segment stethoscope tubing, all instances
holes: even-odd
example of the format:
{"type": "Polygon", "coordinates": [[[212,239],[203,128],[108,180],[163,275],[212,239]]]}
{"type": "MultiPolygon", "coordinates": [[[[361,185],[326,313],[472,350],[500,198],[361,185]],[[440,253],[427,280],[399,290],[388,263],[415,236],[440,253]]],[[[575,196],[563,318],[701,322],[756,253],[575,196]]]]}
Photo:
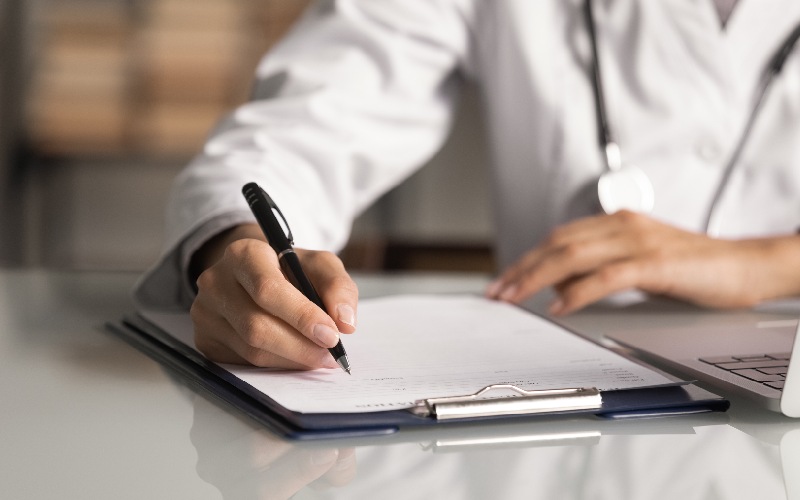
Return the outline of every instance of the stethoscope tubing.
{"type": "MultiPolygon", "coordinates": [[[[755,123],[775,79],[780,73],[786,61],[800,38],[800,25],[798,25],[781,45],[769,62],[760,83],[756,98],[744,128],[728,161],[708,207],[703,225],[704,233],[718,237],[719,225],[717,208],[724,194],[750,136],[755,123]]],[[[592,62],[590,66],[599,144],[605,158],[608,171],[618,170],[622,167],[620,149],[613,136],[609,122],[604,92],[595,22],[592,7],[592,0],[584,0],[583,12],[591,45],[592,62]]]]}

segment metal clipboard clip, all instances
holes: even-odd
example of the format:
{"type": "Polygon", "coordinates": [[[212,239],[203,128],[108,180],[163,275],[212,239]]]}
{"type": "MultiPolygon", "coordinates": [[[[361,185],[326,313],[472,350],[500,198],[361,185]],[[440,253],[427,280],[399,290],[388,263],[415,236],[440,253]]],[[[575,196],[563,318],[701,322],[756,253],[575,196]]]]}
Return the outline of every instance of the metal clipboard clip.
{"type": "Polygon", "coordinates": [[[530,415],[585,410],[600,409],[602,405],[601,392],[595,388],[577,388],[527,391],[510,384],[496,384],[485,387],[472,395],[432,398],[417,401],[411,411],[418,416],[433,417],[439,420],[449,420],[510,415],[530,415]],[[487,393],[495,390],[510,391],[514,394],[497,397],[487,397],[487,393]]]}

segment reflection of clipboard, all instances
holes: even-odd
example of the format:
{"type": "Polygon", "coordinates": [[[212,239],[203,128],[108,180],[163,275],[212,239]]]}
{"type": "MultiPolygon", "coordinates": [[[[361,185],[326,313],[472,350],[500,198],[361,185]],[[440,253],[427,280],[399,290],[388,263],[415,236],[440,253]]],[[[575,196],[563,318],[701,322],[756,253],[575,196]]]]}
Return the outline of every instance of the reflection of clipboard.
{"type": "Polygon", "coordinates": [[[486,398],[496,386],[485,393],[443,398],[434,397],[419,401],[416,407],[364,413],[301,413],[287,409],[263,392],[242,381],[229,371],[207,359],[190,347],[139,316],[131,316],[108,327],[144,352],[180,375],[192,385],[232,405],[278,434],[295,439],[310,439],[372,436],[392,434],[403,428],[420,428],[472,422],[507,421],[524,418],[534,420],[564,415],[584,414],[610,418],[723,411],[730,405],[727,401],[691,384],[651,388],[599,392],[592,388],[539,391],[517,391],[516,397],[486,398]]]}
{"type": "Polygon", "coordinates": [[[567,446],[593,446],[599,443],[602,436],[623,435],[671,435],[694,434],[697,427],[725,424],[729,422],[727,414],[719,412],[707,412],[700,414],[683,416],[679,418],[657,419],[634,419],[622,421],[611,419],[594,418],[590,419],[577,415],[538,421],[535,426],[527,421],[506,423],[489,426],[452,426],[441,428],[436,428],[435,432],[418,432],[408,431],[397,435],[405,441],[417,441],[423,450],[438,453],[457,452],[467,450],[475,450],[567,446]]]}

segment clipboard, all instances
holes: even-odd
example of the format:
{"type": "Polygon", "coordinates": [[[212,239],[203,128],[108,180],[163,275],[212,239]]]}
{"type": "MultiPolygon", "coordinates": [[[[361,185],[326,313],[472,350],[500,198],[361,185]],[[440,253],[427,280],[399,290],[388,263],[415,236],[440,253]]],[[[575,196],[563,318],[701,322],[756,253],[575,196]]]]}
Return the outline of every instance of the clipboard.
{"type": "Polygon", "coordinates": [[[613,419],[726,411],[729,407],[729,401],[692,384],[639,389],[602,391],[589,387],[539,391],[526,391],[517,387],[501,386],[488,386],[477,393],[454,397],[432,397],[418,401],[413,408],[357,413],[302,413],[289,410],[219,365],[208,360],[198,352],[137,314],[107,324],[108,329],[179,376],[195,389],[230,405],[277,434],[289,439],[302,440],[357,438],[392,435],[403,429],[416,429],[438,426],[444,427],[467,423],[484,423],[526,420],[531,421],[584,415],[588,418],[613,419]],[[491,398],[491,392],[499,389],[515,391],[517,397],[491,398]]]}

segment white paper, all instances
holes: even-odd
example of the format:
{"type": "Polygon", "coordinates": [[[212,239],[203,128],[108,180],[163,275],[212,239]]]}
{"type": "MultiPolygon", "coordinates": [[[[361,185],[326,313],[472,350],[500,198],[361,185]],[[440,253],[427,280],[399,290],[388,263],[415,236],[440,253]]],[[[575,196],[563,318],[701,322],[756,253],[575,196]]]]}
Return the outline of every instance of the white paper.
{"type": "MultiPolygon", "coordinates": [[[[365,300],[359,303],[357,333],[341,336],[352,367],[352,376],[338,369],[307,371],[276,371],[233,365],[223,365],[232,373],[290,410],[306,413],[366,412],[412,407],[415,401],[427,398],[471,394],[491,384],[512,384],[527,390],[588,387],[606,390],[675,385],[673,380],[576,335],[549,321],[511,305],[474,296],[408,295],[365,300]]],[[[187,321],[174,323],[152,314],[147,317],[176,337],[191,345],[191,323],[187,321]]]]}

